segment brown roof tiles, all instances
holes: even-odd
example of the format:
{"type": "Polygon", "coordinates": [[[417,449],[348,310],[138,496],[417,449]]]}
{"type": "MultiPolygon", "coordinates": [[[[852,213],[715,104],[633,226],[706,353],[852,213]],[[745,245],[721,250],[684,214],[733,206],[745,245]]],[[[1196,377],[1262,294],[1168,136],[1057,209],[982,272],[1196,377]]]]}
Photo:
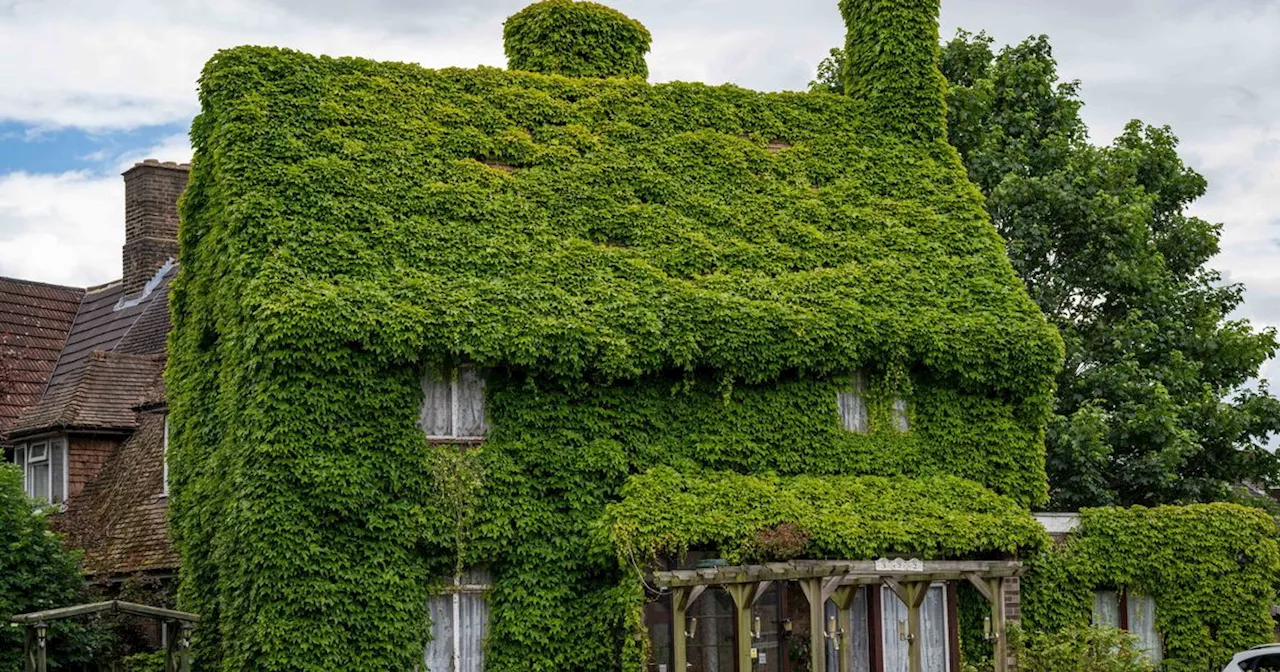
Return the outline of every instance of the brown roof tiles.
{"type": "Polygon", "coordinates": [[[85,290],[0,277],[0,441],[4,437],[23,411],[37,402],[56,363],[79,308],[85,290]]]}

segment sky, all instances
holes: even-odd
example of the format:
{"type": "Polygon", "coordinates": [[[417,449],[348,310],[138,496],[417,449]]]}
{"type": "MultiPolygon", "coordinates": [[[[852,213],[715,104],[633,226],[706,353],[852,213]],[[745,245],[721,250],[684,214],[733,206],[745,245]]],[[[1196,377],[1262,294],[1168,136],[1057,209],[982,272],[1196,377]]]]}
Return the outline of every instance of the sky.
{"type": "MultiPolygon", "coordinates": [[[[285,46],[309,52],[421,63],[425,67],[503,65],[501,24],[528,0],[111,0],[0,0],[0,274],[60,284],[94,285],[120,277],[120,247],[123,243],[123,187],[120,172],[145,157],[186,162],[191,154],[186,132],[197,109],[196,88],[201,66],[219,49],[248,43],[285,46]]],[[[1050,35],[1063,79],[1079,79],[1092,141],[1107,144],[1131,118],[1172,127],[1181,140],[1184,158],[1210,180],[1210,193],[1193,207],[1195,215],[1223,224],[1222,253],[1213,262],[1228,281],[1246,284],[1246,302],[1237,315],[1259,325],[1280,326],[1280,105],[1280,13],[1280,0],[943,0],[942,33],[985,30],[1002,45],[1040,34],[1050,35]]],[[[654,35],[650,81],[686,80],[733,84],[761,90],[803,90],[828,49],[844,41],[836,0],[616,0],[608,3],[645,23],[654,35]]],[[[1271,362],[1263,376],[1280,375],[1280,364],[1271,362]]]]}

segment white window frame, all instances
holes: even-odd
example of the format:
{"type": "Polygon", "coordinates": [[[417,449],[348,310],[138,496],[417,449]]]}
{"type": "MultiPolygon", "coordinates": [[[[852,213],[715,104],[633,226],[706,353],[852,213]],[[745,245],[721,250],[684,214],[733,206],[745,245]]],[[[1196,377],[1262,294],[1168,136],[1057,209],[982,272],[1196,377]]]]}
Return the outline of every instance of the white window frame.
{"type": "Polygon", "coordinates": [[[866,397],[867,387],[865,371],[855,370],[850,377],[850,385],[837,393],[837,406],[842,426],[845,431],[856,434],[870,434],[870,416],[866,397]],[[853,412],[857,416],[852,416],[846,411],[853,412]]]}
{"type": "Polygon", "coordinates": [[[459,398],[460,378],[463,371],[472,371],[480,382],[481,392],[479,401],[481,415],[485,418],[484,423],[487,430],[487,402],[484,376],[474,367],[468,364],[429,371],[423,378],[424,394],[424,413],[427,400],[425,396],[425,385],[443,382],[446,376],[449,380],[450,400],[451,404],[448,421],[449,425],[449,434],[445,435],[430,434],[430,428],[423,423],[422,429],[428,440],[441,441],[483,442],[486,436],[462,435],[458,433],[459,398]]]}
{"type": "Polygon", "coordinates": [[[50,466],[46,478],[46,496],[41,504],[51,506],[64,506],[69,496],[69,448],[65,437],[48,437],[16,444],[14,450],[14,463],[19,465],[22,472],[24,493],[29,497],[34,499],[31,477],[31,464],[46,463],[50,466]],[[61,478],[60,487],[61,501],[55,502],[54,497],[58,491],[55,487],[54,478],[55,469],[52,462],[55,445],[61,445],[61,478]],[[42,457],[33,460],[32,453],[38,448],[43,449],[42,457]],[[19,460],[19,451],[22,456],[19,460]]]}

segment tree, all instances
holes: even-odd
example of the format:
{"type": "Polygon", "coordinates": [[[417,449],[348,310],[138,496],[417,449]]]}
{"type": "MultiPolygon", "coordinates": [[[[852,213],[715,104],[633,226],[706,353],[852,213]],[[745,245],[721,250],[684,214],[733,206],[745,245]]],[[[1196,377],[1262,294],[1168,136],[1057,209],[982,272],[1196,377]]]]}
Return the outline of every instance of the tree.
{"type": "MultiPolygon", "coordinates": [[[[1248,322],[1228,318],[1242,302],[1243,286],[1223,283],[1220,273],[1206,265],[1219,251],[1220,226],[1186,214],[1187,208],[1207,191],[1206,180],[1180,160],[1173,131],[1133,120],[1109,146],[1091,145],[1080,113],[1079,82],[1060,82],[1048,38],[1041,35],[994,53],[991,38],[962,31],[942,48],[941,67],[948,80],[948,135],[985,198],[994,223],[1006,241],[1009,256],[1033,298],[1062,333],[1068,352],[1059,380],[1057,405],[1046,439],[1052,507],[1070,509],[1086,506],[1179,503],[1225,499],[1241,481],[1268,482],[1280,474],[1280,461],[1265,447],[1270,435],[1280,430],[1280,403],[1262,382],[1251,385],[1261,366],[1277,352],[1275,330],[1255,330],[1248,322]]],[[[834,49],[809,87],[814,91],[838,92],[843,55],[834,49]]]]}
{"type": "MultiPolygon", "coordinates": [[[[0,464],[0,670],[22,670],[23,629],[4,627],[11,615],[73,605],[78,603],[83,580],[76,558],[65,549],[60,538],[50,532],[44,514],[37,512],[23,490],[21,473],[11,464],[0,464]]],[[[85,661],[89,655],[89,634],[81,624],[67,621],[56,621],[50,625],[50,669],[65,669],[71,664],[85,661]]]]}

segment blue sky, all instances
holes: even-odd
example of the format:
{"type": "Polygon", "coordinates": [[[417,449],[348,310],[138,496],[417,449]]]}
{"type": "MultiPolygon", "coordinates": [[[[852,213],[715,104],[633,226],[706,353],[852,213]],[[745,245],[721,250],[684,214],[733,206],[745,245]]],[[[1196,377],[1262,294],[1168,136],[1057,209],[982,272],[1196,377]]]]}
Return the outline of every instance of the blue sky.
{"type": "MultiPolygon", "coordinates": [[[[333,55],[353,55],[439,66],[504,65],[500,24],[527,0],[112,0],[0,0],[0,197],[0,274],[73,285],[99,284],[119,277],[123,224],[123,187],[119,173],[143,157],[186,162],[191,154],[185,133],[197,109],[196,84],[202,65],[220,48],[244,44],[271,44],[333,55]]],[[[1093,141],[1108,143],[1131,118],[1172,126],[1182,140],[1183,157],[1210,179],[1210,194],[1194,206],[1194,213],[1223,225],[1222,253],[1214,262],[1228,280],[1247,284],[1246,303],[1239,315],[1261,325],[1280,325],[1280,45],[1280,0],[943,0],[943,36],[960,28],[989,31],[1001,44],[1048,33],[1065,79],[1080,79],[1093,141]]],[[[763,90],[804,89],[816,64],[844,35],[835,0],[608,0],[613,5],[645,23],[654,35],[650,79],[728,82],[763,90]]],[[[1273,362],[1265,373],[1280,372],[1273,362]]]]}

